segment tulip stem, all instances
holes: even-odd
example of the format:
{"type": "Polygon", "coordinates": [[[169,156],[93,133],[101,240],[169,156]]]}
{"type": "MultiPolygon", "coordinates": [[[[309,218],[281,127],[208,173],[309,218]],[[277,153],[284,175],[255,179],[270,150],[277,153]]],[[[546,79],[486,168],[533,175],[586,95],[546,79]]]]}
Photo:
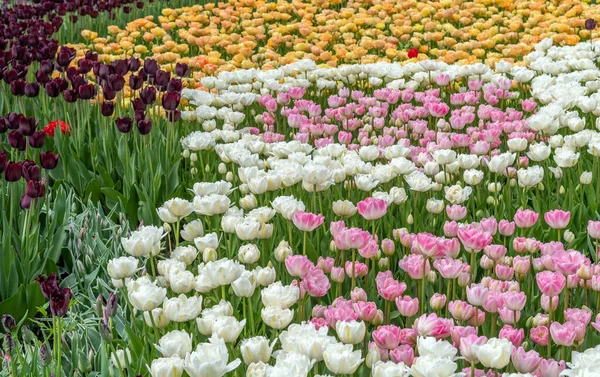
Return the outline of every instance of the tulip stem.
{"type": "Polygon", "coordinates": [[[57,360],[56,369],[56,377],[62,377],[62,363],[61,352],[62,354],[61,348],[62,344],[61,335],[61,317],[55,316],[54,315],[55,325],[56,350],[56,362],[57,360]]]}
{"type": "Polygon", "coordinates": [[[223,300],[226,300],[226,290],[225,285],[222,285],[221,288],[221,296],[223,300]]]}
{"type": "Polygon", "coordinates": [[[249,308],[249,313],[250,327],[250,331],[252,335],[255,327],[254,322],[254,314],[253,309],[251,305],[251,300],[249,296],[248,298],[246,298],[249,308]]]}
{"type": "Polygon", "coordinates": [[[425,256],[423,263],[423,277],[421,282],[420,297],[420,306],[421,306],[420,310],[420,314],[423,314],[425,310],[425,291],[426,273],[427,259],[425,256]]]}
{"type": "MultiPolygon", "coordinates": [[[[549,306],[548,310],[549,314],[548,329],[551,326],[553,317],[553,296],[549,296],[549,306]]],[[[547,353],[547,358],[551,358],[551,343],[552,341],[551,336],[548,336],[547,353]]]]}
{"type": "Polygon", "coordinates": [[[351,272],[352,270],[351,283],[351,291],[353,291],[356,285],[355,271],[356,253],[356,249],[353,249],[352,252],[352,265],[351,272]]]}
{"type": "Polygon", "coordinates": [[[303,255],[306,256],[306,251],[307,237],[307,233],[305,230],[303,233],[303,255]]]}

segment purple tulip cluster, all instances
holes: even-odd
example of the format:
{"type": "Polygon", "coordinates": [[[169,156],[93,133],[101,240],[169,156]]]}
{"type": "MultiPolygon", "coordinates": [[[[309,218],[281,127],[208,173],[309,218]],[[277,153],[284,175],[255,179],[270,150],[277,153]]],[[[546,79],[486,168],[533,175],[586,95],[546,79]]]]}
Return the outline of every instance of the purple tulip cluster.
{"type": "Polygon", "coordinates": [[[61,288],[58,286],[57,275],[53,273],[47,276],[44,275],[40,275],[34,280],[38,283],[45,298],[50,301],[50,307],[52,315],[58,317],[62,317],[67,313],[70,301],[72,297],[72,291],[68,288],[61,288]]]}
{"type": "MultiPolygon", "coordinates": [[[[51,151],[39,151],[39,164],[26,158],[19,161],[11,161],[10,157],[18,154],[8,152],[4,150],[0,150],[0,174],[4,172],[4,177],[7,182],[18,182],[22,178],[27,182],[25,192],[22,196],[20,202],[21,208],[26,209],[30,207],[32,200],[45,196],[45,181],[41,176],[41,169],[55,169],[60,155],[51,151]]],[[[8,143],[15,151],[28,153],[27,148],[39,149],[44,146],[46,135],[43,131],[37,130],[38,125],[35,119],[26,117],[22,114],[10,113],[4,117],[0,117],[0,134],[7,134],[8,143]]]]}

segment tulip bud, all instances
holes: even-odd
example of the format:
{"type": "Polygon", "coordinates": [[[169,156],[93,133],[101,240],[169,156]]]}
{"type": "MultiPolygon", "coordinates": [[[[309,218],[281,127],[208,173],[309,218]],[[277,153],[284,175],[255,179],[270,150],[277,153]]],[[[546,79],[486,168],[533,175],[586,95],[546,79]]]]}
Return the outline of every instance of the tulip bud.
{"type": "Polygon", "coordinates": [[[192,175],[196,175],[197,173],[197,169],[195,168],[191,168],[190,170],[190,174],[192,175]]]}
{"type": "Polygon", "coordinates": [[[207,263],[213,261],[213,262],[216,261],[217,257],[217,253],[215,249],[208,247],[203,250],[202,255],[204,263],[207,263]]]}
{"type": "Polygon", "coordinates": [[[440,310],[445,306],[446,300],[446,296],[442,294],[436,293],[430,299],[430,305],[433,310],[440,310]]]}
{"type": "Polygon", "coordinates": [[[106,315],[111,318],[115,316],[117,311],[118,305],[118,299],[116,293],[112,292],[109,295],[105,311],[106,315]]]}
{"type": "Polygon", "coordinates": [[[226,181],[231,182],[233,181],[233,173],[230,171],[229,170],[226,174],[226,178],[225,176],[226,181]]]}
{"type": "Polygon", "coordinates": [[[167,233],[171,232],[172,229],[169,223],[165,222],[163,224],[163,230],[167,233]]]}
{"type": "Polygon", "coordinates": [[[218,166],[218,172],[221,174],[226,174],[228,170],[227,169],[226,165],[224,163],[220,163],[218,166]]]}
{"type": "Polygon", "coordinates": [[[52,353],[50,349],[48,347],[46,343],[45,343],[40,346],[39,351],[39,356],[41,364],[46,367],[50,365],[52,361],[52,353]]]}
{"type": "Polygon", "coordinates": [[[100,318],[99,332],[103,340],[108,343],[112,342],[113,338],[112,331],[108,323],[102,318],[101,320],[100,318]]]}
{"type": "Polygon", "coordinates": [[[238,258],[241,263],[248,264],[252,264],[257,262],[260,257],[260,252],[257,246],[253,244],[248,244],[240,247],[238,254],[238,258]]]}
{"type": "Polygon", "coordinates": [[[378,260],[378,266],[381,271],[385,271],[389,270],[389,259],[386,257],[384,257],[378,260]]]}
{"type": "Polygon", "coordinates": [[[559,190],[559,194],[564,195],[565,191],[565,190],[564,186],[561,185],[559,190]]]}
{"type": "Polygon", "coordinates": [[[488,196],[486,200],[486,203],[491,206],[495,206],[495,200],[492,196],[488,196]]]}
{"type": "Polygon", "coordinates": [[[189,158],[190,158],[191,161],[194,162],[198,161],[198,157],[196,153],[191,153],[189,158]]]}
{"type": "Polygon", "coordinates": [[[16,346],[13,338],[11,334],[9,333],[5,333],[4,336],[3,342],[3,346],[4,352],[14,358],[16,350],[16,346]]]}
{"type": "Polygon", "coordinates": [[[372,321],[371,322],[374,327],[376,327],[382,324],[383,324],[383,311],[380,309],[378,309],[372,321]]]}
{"type": "Polygon", "coordinates": [[[16,322],[13,316],[9,314],[6,314],[2,316],[2,324],[6,332],[12,332],[16,330],[16,322]]]}
{"type": "Polygon", "coordinates": [[[282,263],[286,260],[288,256],[293,255],[293,252],[288,242],[284,240],[282,240],[275,249],[274,251],[274,255],[275,259],[279,262],[282,263]]]}
{"type": "Polygon", "coordinates": [[[374,347],[375,348],[370,349],[365,359],[365,363],[368,368],[372,368],[372,366],[376,363],[381,360],[381,358],[380,353],[378,349],[374,347]]]}
{"type": "Polygon", "coordinates": [[[572,231],[568,230],[566,230],[564,234],[564,238],[567,243],[570,243],[574,241],[575,237],[574,233],[572,231]]]}
{"type": "Polygon", "coordinates": [[[428,272],[427,279],[430,283],[435,283],[437,279],[437,275],[435,271],[432,270],[428,272]]]}
{"type": "Polygon", "coordinates": [[[409,214],[408,218],[407,216],[407,222],[409,225],[413,225],[414,221],[413,215],[412,214],[409,214]]]}
{"type": "Polygon", "coordinates": [[[188,159],[186,158],[190,158],[190,151],[187,149],[185,149],[182,153],[183,158],[188,159]]]}
{"type": "Polygon", "coordinates": [[[85,372],[88,373],[91,371],[92,367],[87,358],[87,355],[78,355],[77,367],[79,371],[85,372]]]}
{"type": "Polygon", "coordinates": [[[592,181],[592,177],[593,177],[591,172],[583,172],[580,177],[580,183],[583,185],[587,185],[591,183],[592,181]]]}
{"type": "Polygon", "coordinates": [[[103,305],[104,303],[103,296],[99,294],[97,297],[94,308],[94,311],[98,317],[102,317],[103,315],[103,305]]]}
{"type": "Polygon", "coordinates": [[[383,240],[382,241],[381,247],[383,252],[386,256],[390,256],[394,254],[395,250],[395,245],[393,241],[394,240],[388,239],[387,238],[383,240]]]}

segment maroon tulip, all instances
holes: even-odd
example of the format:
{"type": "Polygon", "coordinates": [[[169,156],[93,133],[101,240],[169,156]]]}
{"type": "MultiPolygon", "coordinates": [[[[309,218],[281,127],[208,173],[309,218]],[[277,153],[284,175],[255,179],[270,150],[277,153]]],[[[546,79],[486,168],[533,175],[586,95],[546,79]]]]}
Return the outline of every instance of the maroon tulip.
{"type": "Polygon", "coordinates": [[[24,193],[21,197],[20,202],[20,208],[24,210],[26,210],[30,208],[31,206],[32,198],[28,196],[25,194],[24,193]]]}
{"type": "Polygon", "coordinates": [[[167,114],[167,118],[169,122],[176,122],[180,120],[181,116],[181,111],[179,110],[176,110],[172,111],[168,111],[167,114]]]}
{"type": "Polygon", "coordinates": [[[145,104],[148,105],[153,104],[156,100],[156,90],[155,88],[150,86],[151,87],[146,87],[140,91],[140,97],[145,104]]]}
{"type": "Polygon", "coordinates": [[[69,288],[65,288],[61,289],[60,288],[52,292],[50,300],[50,306],[51,312],[54,316],[61,317],[67,313],[70,301],[72,297],[72,293],[69,288]]]}
{"type": "Polygon", "coordinates": [[[126,133],[130,132],[133,126],[133,122],[131,118],[129,117],[124,117],[122,118],[117,118],[115,122],[118,130],[122,133],[126,133]]]}
{"type": "Polygon", "coordinates": [[[36,119],[32,117],[28,118],[21,114],[19,114],[18,121],[18,129],[26,136],[31,136],[35,131],[37,126],[35,120],[36,119]]]}
{"type": "Polygon", "coordinates": [[[114,73],[119,76],[124,76],[129,70],[128,64],[128,60],[126,59],[123,59],[112,62],[112,65],[114,69],[114,73]]]}
{"type": "Polygon", "coordinates": [[[155,84],[161,91],[165,89],[170,80],[171,76],[169,72],[159,70],[156,72],[154,84],[155,82],[155,84]]]}
{"type": "Polygon", "coordinates": [[[87,59],[82,59],[78,61],[78,73],[82,74],[86,74],[92,70],[92,61],[87,59]]]}
{"type": "Polygon", "coordinates": [[[15,80],[10,83],[10,89],[11,93],[15,96],[20,96],[24,95],[25,91],[25,81],[23,80],[15,80]]]}
{"type": "Polygon", "coordinates": [[[36,79],[36,81],[41,84],[45,84],[49,82],[50,80],[50,79],[49,75],[45,73],[40,70],[39,70],[35,73],[36,79]]]}
{"type": "Polygon", "coordinates": [[[133,107],[135,111],[145,111],[147,106],[142,100],[141,98],[136,98],[133,102],[133,107]]]}
{"type": "Polygon", "coordinates": [[[131,75],[129,78],[129,85],[132,90],[139,90],[142,86],[144,81],[142,77],[134,75],[131,75]]]}
{"type": "Polygon", "coordinates": [[[86,51],[85,53],[85,57],[87,60],[94,61],[94,62],[98,60],[98,54],[94,52],[90,51],[86,51]]]}
{"type": "Polygon", "coordinates": [[[33,82],[31,83],[26,83],[24,88],[24,92],[25,96],[32,98],[37,96],[39,93],[40,87],[38,83],[37,82],[33,82]]]}
{"type": "Polygon", "coordinates": [[[157,61],[153,59],[148,58],[144,60],[143,69],[146,74],[150,76],[154,76],[158,70],[158,65],[157,61]]]}
{"type": "Polygon", "coordinates": [[[60,91],[59,84],[55,81],[50,81],[46,83],[45,88],[46,92],[48,96],[53,98],[57,97],[60,93],[60,91]]]}
{"type": "Polygon", "coordinates": [[[72,103],[76,102],[77,98],[77,91],[76,91],[73,89],[69,89],[64,91],[63,92],[63,96],[64,100],[68,103],[72,103]]]}
{"type": "Polygon", "coordinates": [[[28,141],[31,147],[36,148],[40,148],[44,145],[45,141],[46,134],[42,131],[36,131],[29,137],[28,141]]]}
{"type": "Polygon", "coordinates": [[[131,72],[137,72],[139,69],[141,65],[141,60],[135,57],[130,57],[127,62],[128,66],[128,70],[131,72]]]}
{"type": "Polygon", "coordinates": [[[152,127],[152,123],[151,119],[143,119],[138,121],[136,125],[137,125],[138,130],[141,135],[146,135],[150,132],[152,127]]]}
{"type": "Polygon", "coordinates": [[[30,197],[31,198],[36,198],[41,197],[44,195],[45,191],[45,187],[43,183],[44,182],[40,182],[31,180],[27,182],[26,189],[26,196],[30,197]]]}
{"type": "Polygon", "coordinates": [[[102,87],[103,95],[104,99],[110,101],[111,101],[116,98],[116,93],[111,90],[109,86],[110,85],[103,85],[102,87]]]}
{"type": "Polygon", "coordinates": [[[134,119],[137,123],[138,122],[141,120],[145,119],[145,112],[142,110],[136,110],[134,113],[134,119]]]}
{"type": "Polygon", "coordinates": [[[162,100],[162,105],[164,109],[168,111],[172,111],[176,109],[179,104],[179,103],[181,96],[179,92],[168,92],[163,95],[162,100]]]}
{"type": "Polygon", "coordinates": [[[167,86],[167,91],[170,92],[181,92],[182,88],[183,90],[183,85],[181,80],[179,79],[174,79],[176,78],[172,79],[171,80],[167,86]]]}
{"type": "Polygon", "coordinates": [[[104,314],[108,317],[113,317],[116,315],[118,307],[118,298],[116,294],[117,293],[111,292],[108,297],[106,306],[104,314]]]}
{"type": "Polygon", "coordinates": [[[105,116],[111,116],[113,115],[115,106],[113,102],[108,101],[104,101],[102,104],[101,111],[102,115],[105,116]]]}
{"type": "Polygon", "coordinates": [[[57,163],[59,159],[59,155],[58,153],[54,153],[50,151],[45,151],[47,152],[40,152],[40,161],[42,168],[50,170],[54,169],[57,165],[57,163]]]}
{"type": "Polygon", "coordinates": [[[8,155],[6,151],[2,150],[0,150],[0,173],[2,173],[5,171],[8,161],[8,155]]]}
{"type": "Polygon", "coordinates": [[[54,67],[53,63],[49,60],[45,60],[40,62],[40,71],[41,71],[47,74],[51,74],[53,72],[54,68],[54,67]]]}
{"type": "Polygon", "coordinates": [[[597,25],[597,22],[593,19],[587,19],[585,22],[585,28],[589,31],[591,31],[595,29],[597,25]]]}
{"type": "Polygon", "coordinates": [[[18,131],[11,131],[8,135],[8,141],[10,146],[21,151],[24,151],[26,147],[26,141],[24,136],[23,133],[17,130],[18,131]]]}
{"type": "Polygon", "coordinates": [[[33,161],[29,160],[25,160],[22,165],[22,175],[27,181],[31,180],[38,181],[41,179],[41,171],[39,166],[33,161]]]}
{"type": "Polygon", "coordinates": [[[35,280],[40,287],[45,298],[49,300],[51,298],[53,291],[59,290],[56,273],[52,273],[47,276],[43,275],[39,275],[35,280]]]}
{"type": "Polygon", "coordinates": [[[177,76],[182,77],[182,78],[187,76],[189,72],[189,68],[187,64],[183,63],[178,63],[177,62],[175,71],[177,75],[177,76]]]}
{"type": "Polygon", "coordinates": [[[20,162],[7,162],[6,167],[4,172],[6,181],[11,182],[15,182],[19,180],[22,176],[22,163],[20,162]]]}
{"type": "Polygon", "coordinates": [[[93,98],[96,94],[96,89],[94,85],[90,84],[83,84],[78,87],[78,96],[82,99],[87,100],[93,98]]]}

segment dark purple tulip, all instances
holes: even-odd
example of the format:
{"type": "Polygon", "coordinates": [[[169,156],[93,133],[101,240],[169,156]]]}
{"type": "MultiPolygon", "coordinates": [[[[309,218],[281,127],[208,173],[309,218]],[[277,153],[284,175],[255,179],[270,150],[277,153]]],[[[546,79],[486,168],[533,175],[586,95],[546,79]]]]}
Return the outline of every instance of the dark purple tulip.
{"type": "Polygon", "coordinates": [[[12,112],[8,114],[7,118],[10,124],[9,127],[11,129],[19,129],[21,121],[24,117],[23,114],[19,114],[12,112]]]}
{"type": "Polygon", "coordinates": [[[79,86],[81,84],[86,83],[86,81],[84,77],[80,75],[78,69],[74,67],[68,67],[66,71],[68,80],[69,80],[73,83],[73,87],[75,88],[79,86]]]}
{"type": "Polygon", "coordinates": [[[111,292],[108,297],[106,306],[105,311],[105,315],[109,317],[113,317],[116,315],[118,307],[118,299],[117,295],[113,292],[111,292]]]}
{"type": "Polygon", "coordinates": [[[17,130],[18,131],[11,131],[8,135],[8,141],[10,146],[21,151],[24,151],[26,147],[26,141],[24,136],[23,133],[17,130]]]}
{"type": "Polygon", "coordinates": [[[135,57],[130,57],[127,62],[128,64],[128,70],[131,72],[137,72],[139,69],[141,65],[141,60],[135,57]]]}
{"type": "Polygon", "coordinates": [[[115,121],[118,130],[122,133],[128,133],[132,130],[133,124],[133,120],[129,117],[125,117],[121,118],[117,118],[115,121]]]}
{"type": "Polygon", "coordinates": [[[155,79],[154,83],[161,91],[166,89],[167,84],[169,83],[170,79],[171,76],[169,72],[158,70],[155,75],[155,79]]]}
{"type": "Polygon", "coordinates": [[[110,74],[108,80],[108,84],[111,90],[115,92],[118,92],[122,90],[124,86],[125,81],[124,77],[117,74],[110,74]]]}
{"type": "Polygon", "coordinates": [[[140,110],[138,110],[134,112],[134,119],[137,123],[138,122],[141,120],[145,119],[145,112],[140,110]]]}
{"type": "Polygon", "coordinates": [[[40,152],[40,163],[42,167],[42,168],[50,170],[54,169],[57,165],[57,163],[59,159],[59,154],[51,151],[47,151],[43,152],[40,152]]]}
{"type": "Polygon", "coordinates": [[[10,182],[14,182],[19,180],[21,178],[22,174],[21,172],[22,164],[21,162],[8,162],[5,169],[5,177],[6,181],[10,182]]]}
{"type": "Polygon", "coordinates": [[[187,76],[189,72],[189,68],[187,64],[183,63],[178,63],[177,62],[175,71],[177,76],[181,77],[185,77],[187,76]]]}
{"type": "Polygon", "coordinates": [[[143,9],[144,5],[145,4],[141,1],[137,1],[139,2],[136,2],[136,7],[139,9],[143,9]]]}
{"type": "Polygon", "coordinates": [[[103,95],[104,99],[108,101],[112,101],[116,96],[116,93],[109,88],[109,85],[103,85],[102,90],[103,88],[103,95]]]}
{"type": "Polygon", "coordinates": [[[0,120],[0,133],[5,133],[8,129],[10,125],[10,123],[6,117],[1,117],[0,120]]]}
{"type": "Polygon", "coordinates": [[[50,301],[50,308],[53,315],[58,317],[62,317],[67,313],[70,301],[72,297],[72,292],[68,287],[63,289],[59,289],[53,292],[50,301]]]}
{"type": "Polygon", "coordinates": [[[597,25],[597,22],[593,19],[587,19],[585,22],[585,28],[589,31],[591,31],[595,29],[597,25]]]}
{"type": "Polygon", "coordinates": [[[132,90],[139,90],[142,86],[144,81],[140,76],[132,75],[129,78],[129,85],[132,90]]]}
{"type": "Polygon", "coordinates": [[[80,98],[86,100],[90,99],[94,97],[96,93],[96,89],[94,85],[92,84],[84,84],[79,86],[78,90],[78,94],[80,98]]]}
{"type": "Polygon", "coordinates": [[[112,331],[109,322],[103,318],[100,321],[99,332],[103,340],[108,343],[112,342],[113,338],[112,331]]]}
{"type": "Polygon", "coordinates": [[[77,91],[76,91],[73,89],[69,89],[64,91],[63,92],[63,96],[64,100],[68,103],[72,103],[76,102],[77,98],[77,91]]]}
{"type": "Polygon", "coordinates": [[[102,106],[101,111],[103,116],[111,116],[113,115],[115,106],[113,102],[108,101],[104,101],[102,104],[102,106]]]}
{"type": "Polygon", "coordinates": [[[162,100],[162,105],[165,110],[170,111],[175,110],[179,104],[180,99],[181,97],[180,93],[176,92],[168,92],[163,95],[162,100]]]}
{"type": "Polygon", "coordinates": [[[26,189],[26,195],[30,197],[31,198],[38,198],[43,196],[45,192],[45,189],[44,184],[45,183],[31,180],[27,182],[26,189]]]}
{"type": "Polygon", "coordinates": [[[179,79],[173,78],[173,80],[172,78],[167,86],[167,91],[170,92],[181,92],[182,88],[183,90],[183,85],[181,80],[179,79]]]}
{"type": "Polygon", "coordinates": [[[101,64],[100,66],[99,64],[98,72],[97,76],[104,80],[108,80],[109,75],[112,73],[114,69],[110,66],[105,64],[101,64]]]}
{"type": "Polygon", "coordinates": [[[135,111],[145,111],[147,106],[142,100],[141,98],[135,98],[133,102],[133,107],[135,111]]]}
{"type": "Polygon", "coordinates": [[[24,92],[25,96],[32,98],[38,96],[40,88],[39,84],[36,82],[32,82],[34,83],[26,83],[24,88],[24,92]]]}
{"type": "Polygon", "coordinates": [[[6,332],[12,332],[16,330],[16,322],[13,316],[9,314],[6,314],[2,316],[2,323],[3,327],[6,332]]]}
{"type": "Polygon", "coordinates": [[[39,352],[39,356],[41,364],[45,367],[49,366],[51,364],[52,360],[52,353],[49,349],[47,345],[45,343],[40,346],[39,352]]]}
{"type": "Polygon", "coordinates": [[[50,79],[49,75],[45,73],[40,70],[41,71],[37,71],[35,75],[36,77],[36,81],[41,84],[45,84],[49,82],[50,80],[50,79]]]}
{"type": "Polygon", "coordinates": [[[68,67],[72,59],[73,59],[70,53],[63,51],[58,54],[57,59],[56,61],[58,65],[64,68],[64,67],[68,67]]]}
{"type": "Polygon", "coordinates": [[[124,6],[122,9],[122,10],[125,14],[129,14],[131,11],[131,7],[127,6],[124,6]]]}
{"type": "Polygon", "coordinates": [[[24,210],[26,210],[30,208],[31,206],[32,198],[28,196],[25,194],[24,193],[21,197],[20,202],[20,208],[24,210]]]}
{"type": "Polygon", "coordinates": [[[53,72],[54,68],[53,62],[49,60],[45,60],[41,62],[40,63],[40,71],[41,71],[47,74],[51,74],[53,72]]]}
{"type": "Polygon", "coordinates": [[[43,275],[39,275],[35,280],[41,288],[43,294],[46,299],[50,300],[53,292],[59,290],[56,273],[52,273],[47,276],[43,275]]]}
{"type": "Polygon", "coordinates": [[[36,148],[40,148],[44,145],[45,141],[46,134],[42,131],[36,131],[29,137],[28,141],[31,147],[36,148]]]}
{"type": "Polygon", "coordinates": [[[144,103],[148,105],[153,104],[156,100],[156,89],[153,87],[146,87],[140,91],[140,97],[144,103]]]}
{"type": "Polygon", "coordinates": [[[60,93],[60,91],[59,84],[55,81],[50,81],[46,83],[45,88],[47,95],[53,98],[57,97],[60,93]]]}
{"type": "Polygon", "coordinates": [[[158,70],[158,65],[157,61],[153,59],[148,58],[144,60],[143,69],[146,74],[150,76],[154,76],[158,70]]]}
{"type": "Polygon", "coordinates": [[[15,69],[11,69],[9,70],[8,70],[3,73],[3,77],[6,83],[10,83],[9,84],[19,79],[19,76],[16,70],[15,69]]]}
{"type": "Polygon", "coordinates": [[[150,119],[142,119],[137,122],[137,126],[138,130],[141,135],[146,135],[151,132],[152,124],[152,120],[150,119]]]}
{"type": "Polygon", "coordinates": [[[23,135],[28,136],[32,136],[35,131],[37,127],[35,120],[36,119],[32,117],[28,118],[22,115],[19,117],[18,126],[19,131],[23,133],[23,135]]]}
{"type": "Polygon", "coordinates": [[[2,173],[5,171],[8,161],[8,155],[6,151],[2,150],[0,150],[0,173],[2,173]]]}
{"type": "Polygon", "coordinates": [[[20,96],[24,95],[25,91],[25,81],[23,80],[15,80],[10,83],[10,87],[11,93],[15,96],[20,96]]]}
{"type": "Polygon", "coordinates": [[[88,60],[93,61],[97,61],[98,59],[98,54],[94,52],[90,51],[86,51],[85,54],[85,58],[88,60]]]}
{"type": "Polygon", "coordinates": [[[87,59],[82,59],[78,61],[78,72],[81,74],[85,74],[91,71],[92,69],[92,61],[91,61],[87,59]]]}
{"type": "Polygon", "coordinates": [[[62,78],[56,78],[55,80],[59,86],[59,89],[61,92],[67,90],[69,85],[67,80],[66,80],[62,78]]]}
{"type": "Polygon", "coordinates": [[[112,65],[114,69],[114,72],[116,75],[123,76],[129,71],[128,63],[128,59],[122,59],[113,62],[112,65]]]}
{"type": "Polygon", "coordinates": [[[41,179],[41,170],[39,166],[33,161],[29,160],[25,160],[22,164],[22,175],[27,181],[31,180],[38,181],[41,179]]]}
{"type": "Polygon", "coordinates": [[[172,122],[176,122],[180,120],[181,116],[181,111],[179,110],[176,110],[172,111],[168,111],[167,114],[168,121],[172,122]]]}

